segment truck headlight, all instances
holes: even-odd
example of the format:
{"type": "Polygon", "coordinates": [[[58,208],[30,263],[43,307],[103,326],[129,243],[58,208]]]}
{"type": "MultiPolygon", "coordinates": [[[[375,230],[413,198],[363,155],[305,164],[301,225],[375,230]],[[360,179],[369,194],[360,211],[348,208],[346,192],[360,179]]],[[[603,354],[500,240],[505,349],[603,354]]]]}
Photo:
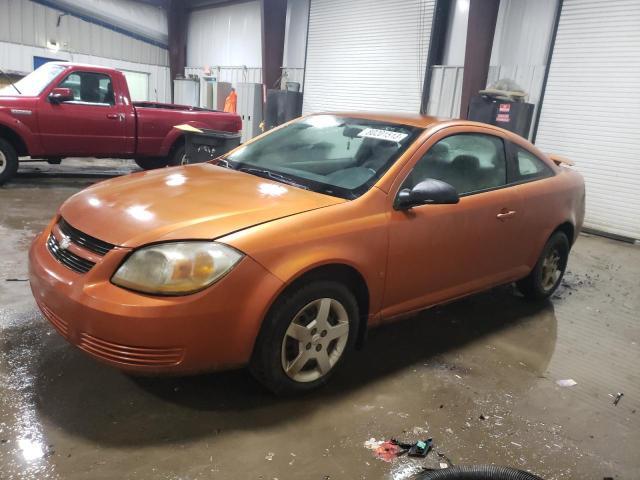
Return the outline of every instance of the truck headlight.
{"type": "Polygon", "coordinates": [[[223,244],[209,241],[188,241],[153,245],[141,248],[128,257],[118,269],[111,279],[112,283],[125,288],[151,294],[172,295],[183,295],[196,292],[209,286],[218,280],[232,269],[242,258],[243,254],[232,248],[223,244]]]}

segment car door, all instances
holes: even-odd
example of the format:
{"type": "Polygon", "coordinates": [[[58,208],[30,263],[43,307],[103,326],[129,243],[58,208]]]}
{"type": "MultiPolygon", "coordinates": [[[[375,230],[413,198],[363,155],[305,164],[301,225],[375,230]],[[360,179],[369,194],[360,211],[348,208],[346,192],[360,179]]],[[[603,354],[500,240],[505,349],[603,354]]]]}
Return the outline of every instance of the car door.
{"type": "Polygon", "coordinates": [[[124,106],[115,99],[112,77],[103,73],[74,71],[61,80],[56,87],[69,88],[74,92],[74,100],[56,104],[51,102],[46,98],[39,109],[39,121],[42,143],[48,155],[72,156],[115,156],[127,152],[127,144],[125,132],[125,123],[124,106]]]}
{"type": "Polygon", "coordinates": [[[507,186],[507,169],[504,140],[490,130],[477,127],[470,133],[458,127],[445,129],[432,137],[421,147],[397,180],[391,193],[395,197],[400,190],[411,187],[428,178],[436,178],[454,186],[460,196],[459,204],[441,205],[422,205],[403,212],[390,207],[389,228],[389,250],[383,313],[385,318],[439,303],[513,279],[521,274],[512,240],[519,227],[517,212],[514,207],[517,198],[513,189],[507,186]]]}

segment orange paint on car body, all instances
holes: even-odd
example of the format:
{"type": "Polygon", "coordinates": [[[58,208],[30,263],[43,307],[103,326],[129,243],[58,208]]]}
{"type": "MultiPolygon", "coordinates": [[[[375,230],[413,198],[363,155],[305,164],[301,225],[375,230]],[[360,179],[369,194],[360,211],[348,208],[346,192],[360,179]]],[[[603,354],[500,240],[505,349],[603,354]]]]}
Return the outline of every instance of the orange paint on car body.
{"type": "MultiPolygon", "coordinates": [[[[445,121],[419,116],[342,113],[332,115],[415,127],[419,131],[413,141],[372,186],[352,200],[309,190],[208,163],[144,172],[99,183],[67,199],[50,225],[35,239],[30,251],[30,280],[34,296],[43,313],[65,338],[92,356],[119,368],[146,373],[185,373],[230,368],[248,364],[265,315],[283,291],[307,272],[328,265],[346,266],[363,280],[368,300],[364,313],[370,326],[527,276],[534,266],[547,239],[559,226],[569,226],[574,242],[584,217],[584,184],[581,176],[574,170],[559,166],[525,140],[500,128],[461,120],[445,121]],[[483,192],[461,196],[458,204],[424,205],[403,211],[393,207],[402,184],[417,163],[437,142],[454,134],[479,134],[497,137],[538,157],[551,172],[546,178],[514,183],[483,192]],[[196,293],[179,296],[161,296],[127,290],[114,284],[112,278],[119,266],[137,249],[152,244],[195,240],[213,240],[245,254],[238,264],[218,282],[196,293]],[[55,258],[47,244],[51,235],[58,246],[65,237],[58,224],[61,217],[84,240],[73,237],[61,261],[78,262],[77,257],[91,261],[87,273],[80,273],[55,258]],[[99,254],[81,244],[97,240],[107,244],[108,252],[99,254]]],[[[271,131],[249,142],[270,136],[271,131]]]]}

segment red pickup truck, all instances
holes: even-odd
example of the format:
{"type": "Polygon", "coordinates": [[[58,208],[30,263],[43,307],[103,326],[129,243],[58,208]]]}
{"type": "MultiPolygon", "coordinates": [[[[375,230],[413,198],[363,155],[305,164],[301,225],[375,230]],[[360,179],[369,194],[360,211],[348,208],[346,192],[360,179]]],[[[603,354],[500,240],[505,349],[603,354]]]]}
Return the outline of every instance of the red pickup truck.
{"type": "Polygon", "coordinates": [[[173,126],[185,124],[203,129],[237,133],[241,128],[241,118],[235,114],[178,105],[147,102],[132,102],[125,76],[119,71],[111,68],[51,61],[12,85],[0,89],[0,185],[10,179],[18,169],[18,157],[28,156],[32,159],[43,159],[55,164],[65,157],[132,158],[144,169],[187,163],[184,134],[173,126]]]}

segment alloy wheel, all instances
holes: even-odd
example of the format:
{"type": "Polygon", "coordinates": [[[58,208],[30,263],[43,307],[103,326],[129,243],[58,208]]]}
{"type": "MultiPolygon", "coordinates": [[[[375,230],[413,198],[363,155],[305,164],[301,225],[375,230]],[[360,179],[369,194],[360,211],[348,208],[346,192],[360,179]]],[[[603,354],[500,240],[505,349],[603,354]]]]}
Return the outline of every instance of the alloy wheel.
{"type": "Polygon", "coordinates": [[[562,274],[561,256],[557,249],[552,249],[544,259],[542,264],[541,281],[542,288],[546,291],[552,289],[562,274]]]}
{"type": "Polygon", "coordinates": [[[6,169],[7,165],[7,160],[5,155],[1,150],[0,153],[0,175],[6,169]]]}
{"type": "Polygon", "coordinates": [[[288,377],[297,382],[311,382],[317,380],[327,374],[336,364],[344,352],[349,337],[349,321],[346,309],[338,300],[331,298],[321,298],[311,302],[298,311],[287,329],[282,343],[281,354],[282,368],[288,377]]]}

